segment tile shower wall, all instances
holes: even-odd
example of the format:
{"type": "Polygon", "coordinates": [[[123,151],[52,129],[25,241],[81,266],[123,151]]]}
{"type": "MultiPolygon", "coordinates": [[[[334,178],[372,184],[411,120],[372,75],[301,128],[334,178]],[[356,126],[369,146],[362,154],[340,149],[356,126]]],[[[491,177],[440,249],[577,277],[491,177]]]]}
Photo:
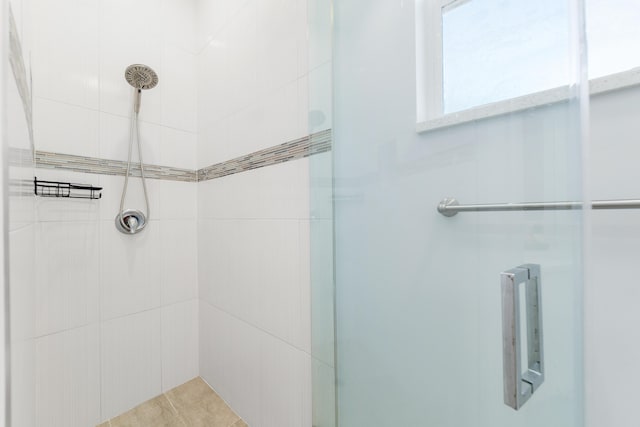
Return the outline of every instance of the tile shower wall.
{"type": "MultiPolygon", "coordinates": [[[[194,183],[149,179],[151,220],[145,232],[131,237],[118,233],[113,222],[118,209],[124,177],[44,169],[35,169],[39,179],[88,183],[104,187],[101,201],[36,199],[36,220],[32,230],[35,247],[25,251],[24,259],[37,260],[33,272],[33,311],[34,358],[36,390],[31,407],[36,408],[34,419],[16,425],[80,427],[95,425],[198,375],[197,243],[197,189],[194,183]]],[[[155,69],[161,78],[158,87],[143,93],[140,128],[145,162],[189,169],[196,169],[196,93],[195,2],[180,0],[82,0],[31,0],[25,9],[33,25],[32,44],[35,145],[37,150],[126,161],[132,89],[124,80],[124,68],[133,63],[145,63],[155,69]]],[[[131,181],[125,207],[144,208],[144,199],[139,178],[131,181]]]]}
{"type": "MultiPolygon", "coordinates": [[[[200,374],[250,426],[311,426],[311,373],[309,255],[310,212],[309,207],[309,159],[302,159],[198,183],[198,238],[200,314],[200,374]]],[[[309,81],[318,74],[318,64],[309,67],[306,0],[279,0],[271,2],[223,0],[214,2],[201,0],[198,5],[198,80],[200,87],[198,99],[198,167],[204,167],[296,139],[330,126],[324,118],[316,128],[308,126],[309,81]]]]}

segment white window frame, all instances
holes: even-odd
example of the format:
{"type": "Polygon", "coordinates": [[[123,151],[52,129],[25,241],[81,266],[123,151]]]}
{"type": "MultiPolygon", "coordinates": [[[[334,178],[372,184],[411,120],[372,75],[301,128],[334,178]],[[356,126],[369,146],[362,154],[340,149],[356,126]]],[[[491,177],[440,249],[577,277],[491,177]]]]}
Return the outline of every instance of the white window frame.
{"type": "MultiPolygon", "coordinates": [[[[442,11],[458,7],[472,0],[416,0],[416,66],[417,120],[416,129],[418,133],[444,128],[468,122],[502,115],[565,101],[571,98],[571,88],[567,85],[500,101],[489,103],[452,113],[444,114],[443,90],[442,11]]],[[[589,80],[589,90],[591,96],[633,86],[640,85],[640,66],[633,69],[589,80]]]]}

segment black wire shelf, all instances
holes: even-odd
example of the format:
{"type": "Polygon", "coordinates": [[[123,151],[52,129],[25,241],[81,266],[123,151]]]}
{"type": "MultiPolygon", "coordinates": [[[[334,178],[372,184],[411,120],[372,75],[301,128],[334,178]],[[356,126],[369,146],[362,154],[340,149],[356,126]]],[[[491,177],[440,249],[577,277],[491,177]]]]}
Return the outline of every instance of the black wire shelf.
{"type": "Polygon", "coordinates": [[[48,181],[38,180],[36,176],[34,179],[34,192],[36,196],[45,197],[64,198],[87,199],[100,199],[102,195],[101,191],[103,187],[96,187],[91,185],[70,183],[66,182],[48,181]]]}

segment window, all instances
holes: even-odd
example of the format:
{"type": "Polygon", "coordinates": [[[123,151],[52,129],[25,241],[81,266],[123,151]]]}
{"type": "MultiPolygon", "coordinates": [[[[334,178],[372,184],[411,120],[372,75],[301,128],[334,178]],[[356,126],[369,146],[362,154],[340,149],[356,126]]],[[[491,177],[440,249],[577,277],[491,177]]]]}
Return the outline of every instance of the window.
{"type": "MultiPolygon", "coordinates": [[[[418,97],[418,120],[425,123],[418,126],[420,131],[455,123],[504,113],[546,103],[559,101],[568,97],[567,86],[571,81],[570,18],[569,2],[564,0],[425,0],[417,3],[418,97]]],[[[640,2],[636,0],[585,0],[587,8],[587,29],[589,65],[589,77],[593,79],[628,71],[640,65],[640,2]]],[[[639,72],[634,75],[640,84],[639,72]]]]}
{"type": "Polygon", "coordinates": [[[640,66],[640,2],[636,0],[586,0],[586,17],[588,44],[588,55],[589,77],[593,79],[628,70],[640,66]]]}

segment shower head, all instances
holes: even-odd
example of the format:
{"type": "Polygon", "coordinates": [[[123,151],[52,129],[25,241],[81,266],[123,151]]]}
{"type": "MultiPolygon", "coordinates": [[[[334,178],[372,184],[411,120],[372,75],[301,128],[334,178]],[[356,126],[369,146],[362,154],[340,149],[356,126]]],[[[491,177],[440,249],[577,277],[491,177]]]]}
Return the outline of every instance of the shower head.
{"type": "Polygon", "coordinates": [[[130,85],[137,89],[153,89],[158,83],[158,77],[155,71],[151,67],[141,64],[132,64],[125,71],[125,78],[130,85]]]}
{"type": "Polygon", "coordinates": [[[158,83],[158,77],[154,70],[150,67],[142,64],[131,64],[125,71],[125,78],[129,84],[136,89],[136,93],[134,105],[134,110],[137,115],[140,111],[141,97],[141,91],[144,89],[153,89],[158,83]]]}

